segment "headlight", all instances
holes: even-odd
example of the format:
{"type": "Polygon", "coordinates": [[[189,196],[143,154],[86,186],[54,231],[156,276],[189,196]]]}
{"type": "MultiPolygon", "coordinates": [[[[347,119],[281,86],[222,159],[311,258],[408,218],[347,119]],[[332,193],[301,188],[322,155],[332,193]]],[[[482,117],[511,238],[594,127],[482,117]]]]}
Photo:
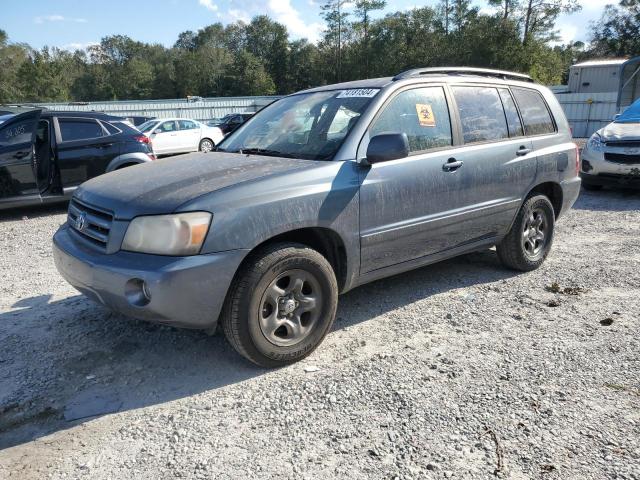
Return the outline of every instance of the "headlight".
{"type": "Polygon", "coordinates": [[[123,250],[153,254],[177,256],[195,255],[199,253],[210,226],[212,215],[207,212],[190,212],[167,215],[143,216],[134,218],[128,226],[122,245],[123,250]]]}
{"type": "Polygon", "coordinates": [[[587,143],[587,149],[595,151],[603,151],[605,146],[599,134],[598,133],[594,133],[589,139],[587,143]]]}

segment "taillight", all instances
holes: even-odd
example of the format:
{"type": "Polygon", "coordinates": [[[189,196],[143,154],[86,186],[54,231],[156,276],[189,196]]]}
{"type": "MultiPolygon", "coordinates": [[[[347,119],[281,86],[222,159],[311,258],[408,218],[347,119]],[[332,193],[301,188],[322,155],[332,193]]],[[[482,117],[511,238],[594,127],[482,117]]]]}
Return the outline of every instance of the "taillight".
{"type": "Polygon", "coordinates": [[[141,143],[147,144],[150,145],[151,143],[151,142],[150,138],[144,135],[140,135],[142,136],[138,136],[134,137],[135,140],[141,143]]]}
{"type": "Polygon", "coordinates": [[[575,145],[576,157],[575,172],[576,176],[579,175],[580,167],[580,150],[577,144],[573,144],[575,145]]]}
{"type": "Polygon", "coordinates": [[[152,153],[147,153],[147,155],[150,159],[151,160],[153,161],[157,159],[156,155],[152,153]]]}

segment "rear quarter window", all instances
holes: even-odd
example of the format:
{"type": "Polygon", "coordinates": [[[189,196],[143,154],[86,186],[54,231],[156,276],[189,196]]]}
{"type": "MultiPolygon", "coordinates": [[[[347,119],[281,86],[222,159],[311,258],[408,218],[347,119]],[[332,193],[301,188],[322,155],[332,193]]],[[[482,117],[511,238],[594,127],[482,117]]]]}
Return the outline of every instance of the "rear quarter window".
{"type": "Polygon", "coordinates": [[[551,115],[543,98],[539,92],[531,89],[512,87],[512,92],[521,114],[524,127],[525,135],[529,136],[555,133],[555,126],[551,115]]]}
{"type": "Polygon", "coordinates": [[[107,122],[104,122],[103,125],[110,135],[115,135],[121,132],[122,131],[113,125],[107,122]]]}

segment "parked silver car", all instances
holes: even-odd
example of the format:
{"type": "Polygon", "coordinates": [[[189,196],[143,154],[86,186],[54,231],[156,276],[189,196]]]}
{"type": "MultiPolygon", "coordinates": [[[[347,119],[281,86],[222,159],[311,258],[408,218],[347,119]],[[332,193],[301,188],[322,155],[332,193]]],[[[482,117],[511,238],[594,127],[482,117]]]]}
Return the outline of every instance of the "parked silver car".
{"type": "Polygon", "coordinates": [[[581,173],[584,188],[590,190],[600,189],[604,186],[621,186],[640,187],[640,100],[638,100],[610,124],[594,133],[587,142],[582,154],[581,173]]]}

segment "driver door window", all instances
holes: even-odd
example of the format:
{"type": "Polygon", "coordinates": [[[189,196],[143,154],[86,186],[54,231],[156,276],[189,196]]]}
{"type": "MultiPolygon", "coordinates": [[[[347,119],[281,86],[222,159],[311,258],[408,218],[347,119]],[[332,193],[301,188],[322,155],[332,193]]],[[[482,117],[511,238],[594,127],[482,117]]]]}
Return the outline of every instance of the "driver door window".
{"type": "Polygon", "coordinates": [[[408,138],[410,155],[434,149],[452,146],[452,132],[448,107],[443,87],[424,87],[404,91],[395,96],[384,108],[382,112],[374,121],[369,131],[369,138],[382,133],[406,133],[408,138]]]}

